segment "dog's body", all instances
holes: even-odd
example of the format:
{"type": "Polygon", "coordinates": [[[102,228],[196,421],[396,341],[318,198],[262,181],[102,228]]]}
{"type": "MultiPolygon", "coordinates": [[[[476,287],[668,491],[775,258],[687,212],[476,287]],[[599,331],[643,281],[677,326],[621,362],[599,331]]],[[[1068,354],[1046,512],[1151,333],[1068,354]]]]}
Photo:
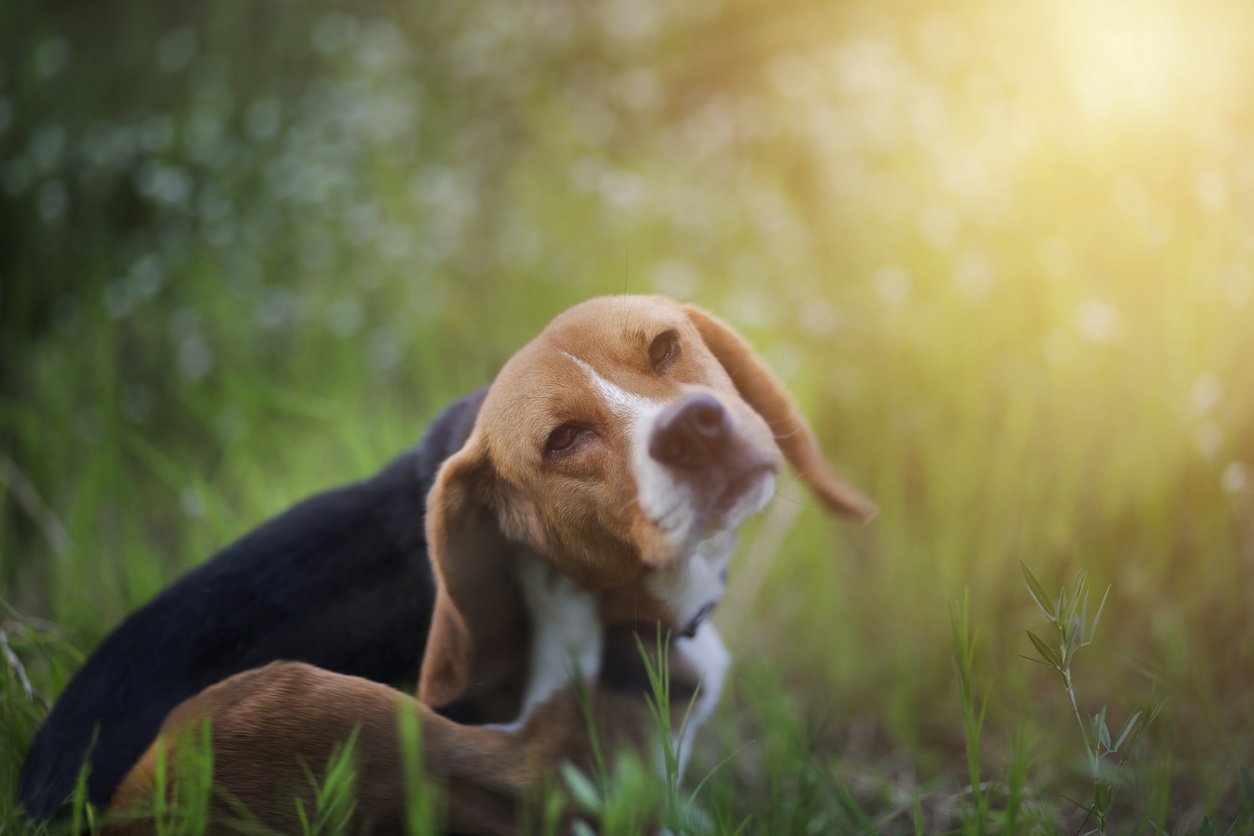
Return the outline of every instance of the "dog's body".
{"type": "MultiPolygon", "coordinates": [[[[582,719],[559,707],[573,705],[572,666],[590,683],[594,716],[637,742],[649,723],[638,682],[626,703],[615,685],[631,664],[614,638],[649,624],[678,634],[671,663],[707,695],[696,711],[699,720],[713,707],[729,658],[706,616],[722,596],[737,526],[769,501],[783,453],[831,510],[867,517],[872,507],[825,469],[810,431],[782,388],[731,329],[701,310],[656,297],[610,297],[585,303],[565,313],[507,363],[484,397],[466,442],[443,463],[427,497],[426,538],[435,579],[435,599],[420,672],[418,702],[335,672],[279,666],[233,677],[183,705],[118,792],[119,801],[151,794],[153,753],[177,738],[191,718],[210,718],[216,757],[227,752],[233,766],[216,768],[215,783],[237,796],[267,785],[274,791],[293,783],[290,753],[275,744],[271,727],[282,718],[299,718],[284,734],[310,763],[347,720],[375,730],[361,738],[366,761],[394,764],[396,705],[410,705],[437,734],[426,763],[470,804],[489,786],[515,801],[529,792],[558,756],[583,761],[587,747],[582,719]],[[467,756],[487,748],[504,762],[527,764],[501,785],[475,771],[490,762],[467,756]],[[491,724],[477,729],[441,719],[432,708],[452,709],[491,724]],[[308,692],[346,701],[346,713],[329,720],[326,706],[308,692]],[[293,697],[292,678],[303,681],[302,696],[293,697]]],[[[396,815],[387,799],[363,800],[357,823],[388,821],[396,815]]],[[[509,831],[509,816],[491,823],[462,823],[487,832],[509,831]]],[[[453,822],[462,804],[450,798],[453,822]]]]}
{"type": "Polygon", "coordinates": [[[423,501],[444,461],[465,444],[485,391],[458,400],[440,414],[419,446],[399,457],[372,478],[314,496],[263,525],[188,574],[127,619],[103,641],[69,683],[33,741],[19,781],[20,799],[31,817],[52,817],[72,792],[81,765],[91,750],[88,798],[103,807],[122,778],[153,739],[167,713],[184,700],[230,675],[282,659],[302,661],[326,669],[389,684],[417,679],[435,594],[425,538],[423,501]]]}

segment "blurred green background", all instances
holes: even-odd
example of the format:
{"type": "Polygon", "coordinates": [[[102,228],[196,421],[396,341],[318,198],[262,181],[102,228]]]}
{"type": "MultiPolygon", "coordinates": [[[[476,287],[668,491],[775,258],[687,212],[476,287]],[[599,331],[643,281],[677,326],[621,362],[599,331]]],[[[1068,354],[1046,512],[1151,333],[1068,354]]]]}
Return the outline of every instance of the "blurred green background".
{"type": "Polygon", "coordinates": [[[741,328],[796,393],[833,462],[884,509],[866,529],[826,520],[794,480],[747,536],[720,623],[742,665],[702,754],[742,802],[772,796],[771,742],[784,721],[801,728],[808,767],[836,777],[873,817],[967,780],[948,608],[968,588],[979,637],[975,669],[988,710],[983,756],[994,781],[1025,751],[1042,820],[1069,821],[1064,794],[1084,792],[1076,729],[1055,676],[1017,657],[1041,619],[1021,584],[1020,559],[1054,588],[1085,568],[1097,586],[1114,585],[1096,644],[1077,664],[1082,710],[1108,705],[1116,720],[1158,697],[1169,701],[1136,757],[1125,822],[1155,819],[1181,831],[1236,810],[1237,772],[1254,750],[1254,385],[1254,91],[1248,53],[1254,10],[1249,3],[828,3],[800,0],[381,2],[48,3],[14,0],[0,5],[0,502],[0,597],[35,624],[0,615],[36,692],[28,698],[7,660],[0,781],[10,781],[34,725],[83,653],[126,613],[246,529],[313,491],[367,474],[416,440],[443,403],[482,384],[559,310],[594,294],[656,291],[701,304],[741,328]],[[64,655],[36,652],[43,629],[64,655]]]}

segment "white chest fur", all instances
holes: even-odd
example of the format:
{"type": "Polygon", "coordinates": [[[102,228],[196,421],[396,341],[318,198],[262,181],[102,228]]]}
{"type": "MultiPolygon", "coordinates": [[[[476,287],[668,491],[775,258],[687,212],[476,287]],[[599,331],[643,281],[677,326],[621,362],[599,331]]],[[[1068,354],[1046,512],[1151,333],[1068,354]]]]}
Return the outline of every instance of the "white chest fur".
{"type": "Polygon", "coordinates": [[[527,554],[519,557],[518,578],[533,626],[530,668],[519,717],[508,728],[521,727],[537,707],[575,679],[576,674],[585,681],[593,681],[599,674],[604,642],[604,631],[599,616],[596,600],[538,556],[527,554]]]}
{"type": "Polygon", "coordinates": [[[685,661],[696,670],[700,687],[686,726],[681,734],[671,736],[678,758],[679,773],[681,777],[691,754],[693,739],[697,731],[708,719],[717,705],[731,662],[731,656],[713,624],[707,621],[699,626],[692,638],[675,640],[671,653],[682,655],[685,661]]]}
{"type": "MultiPolygon", "coordinates": [[[[520,715],[507,729],[521,728],[536,708],[573,681],[576,673],[589,683],[599,675],[605,636],[595,599],[539,557],[528,555],[519,558],[519,583],[533,622],[531,662],[520,715]]],[[[731,660],[713,624],[703,623],[691,638],[674,638],[671,653],[682,656],[688,667],[696,671],[700,687],[686,727],[672,739],[681,775],[690,756],[693,737],[717,705],[731,660]]],[[[674,593],[686,590],[687,594],[678,594],[675,603],[683,601],[685,610],[722,596],[722,570],[733,539],[688,562],[688,569],[672,578],[674,593]]]]}

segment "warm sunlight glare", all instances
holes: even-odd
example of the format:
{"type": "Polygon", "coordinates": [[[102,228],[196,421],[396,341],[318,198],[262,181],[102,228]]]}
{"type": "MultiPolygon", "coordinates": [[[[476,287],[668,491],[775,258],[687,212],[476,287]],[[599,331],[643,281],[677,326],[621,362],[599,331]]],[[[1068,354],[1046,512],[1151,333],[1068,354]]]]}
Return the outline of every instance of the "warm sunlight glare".
{"type": "Polygon", "coordinates": [[[1206,13],[1207,5],[1111,0],[1102,2],[1064,3],[1057,5],[1065,66],[1078,104],[1092,114],[1145,114],[1171,108],[1212,89],[1222,74],[1227,37],[1216,30],[1206,13]]]}

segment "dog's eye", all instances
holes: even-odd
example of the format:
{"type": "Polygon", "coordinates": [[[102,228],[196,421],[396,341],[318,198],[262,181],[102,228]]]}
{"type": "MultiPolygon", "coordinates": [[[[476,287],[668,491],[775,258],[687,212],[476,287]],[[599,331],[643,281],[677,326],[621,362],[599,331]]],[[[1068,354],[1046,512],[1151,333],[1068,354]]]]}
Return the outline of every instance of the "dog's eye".
{"type": "Polygon", "coordinates": [[[585,425],[574,422],[567,422],[554,429],[549,435],[545,443],[544,453],[546,457],[560,456],[573,450],[577,445],[591,430],[585,425]]]}
{"type": "Polygon", "coordinates": [[[652,342],[649,349],[650,360],[654,370],[659,372],[674,359],[678,352],[678,338],[675,330],[667,330],[658,335],[652,342]]]}

